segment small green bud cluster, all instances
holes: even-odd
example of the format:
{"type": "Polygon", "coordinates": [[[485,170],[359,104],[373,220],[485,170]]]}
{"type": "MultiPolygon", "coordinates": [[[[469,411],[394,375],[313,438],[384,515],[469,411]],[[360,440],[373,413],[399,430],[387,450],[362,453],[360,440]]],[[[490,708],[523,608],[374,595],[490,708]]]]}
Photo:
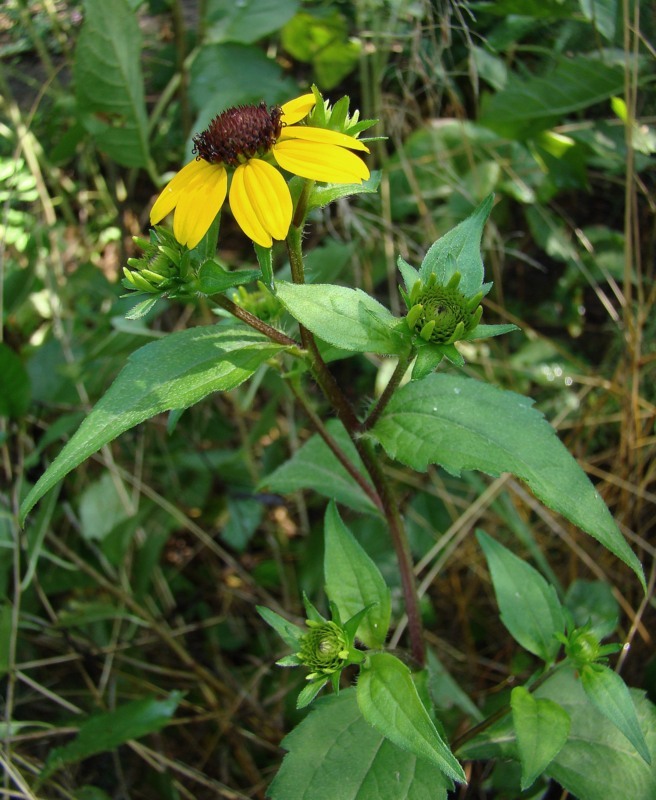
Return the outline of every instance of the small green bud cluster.
{"type": "Polygon", "coordinates": [[[458,288],[462,276],[456,271],[446,285],[439,285],[435,274],[431,272],[426,281],[417,280],[409,294],[403,294],[408,310],[406,321],[409,328],[420,336],[424,341],[439,344],[452,344],[474,329],[480,321],[483,309],[480,303],[483,296],[481,292],[468,298],[458,288]]]}
{"type": "Polygon", "coordinates": [[[620,650],[623,645],[615,644],[602,645],[598,637],[591,628],[591,623],[574,629],[566,635],[557,633],[557,638],[564,646],[566,655],[579,671],[590,665],[597,663],[603,663],[607,661],[607,656],[620,650]]]}
{"type": "Polygon", "coordinates": [[[133,241],[143,250],[143,255],[137,258],[129,258],[127,262],[128,266],[123,268],[124,278],[122,282],[126,289],[146,294],[172,297],[189,295],[196,291],[197,277],[190,261],[189,252],[186,247],[178,243],[172,231],[156,225],[151,231],[151,239],[147,240],[139,237],[133,237],[133,241]]]}
{"type": "Polygon", "coordinates": [[[333,621],[325,621],[305,620],[310,632],[301,636],[300,643],[301,647],[297,655],[304,666],[308,667],[312,671],[307,676],[307,680],[312,680],[333,674],[345,666],[350,654],[349,644],[344,630],[333,621]]]}
{"type": "Polygon", "coordinates": [[[332,619],[325,619],[305,596],[304,603],[308,617],[305,621],[306,630],[288,622],[270,609],[258,608],[259,613],[296,651],[276,661],[280,667],[304,667],[310,671],[306,676],[306,685],[299,695],[296,708],[302,708],[308,705],[329,681],[334,691],[338,694],[341,674],[344,668],[353,664],[362,664],[365,659],[365,652],[357,648],[354,643],[359,624],[372,606],[364,608],[343,623],[338,609],[335,603],[329,602],[332,619]]]}

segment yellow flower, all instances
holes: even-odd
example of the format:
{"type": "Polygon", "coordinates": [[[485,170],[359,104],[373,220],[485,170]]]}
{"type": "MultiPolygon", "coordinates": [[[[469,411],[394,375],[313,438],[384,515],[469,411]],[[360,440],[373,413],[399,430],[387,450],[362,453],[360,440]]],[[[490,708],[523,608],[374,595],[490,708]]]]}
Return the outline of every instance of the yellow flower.
{"type": "Polygon", "coordinates": [[[196,159],[183,167],[161,192],[151,211],[150,224],[156,224],[175,208],[173,227],[176,240],[192,249],[200,242],[225,201],[231,171],[229,204],[236,221],[249,238],[261,246],[270,247],[273,239],[285,239],[291,222],[293,212],[292,199],[286,181],[274,165],[306,179],[332,183],[360,183],[370,176],[364,161],[350,150],[369,151],[364,144],[351,136],[336,131],[296,124],[304,119],[316,104],[314,94],[306,94],[283,105],[267,109],[265,104],[230,108],[214,118],[207,129],[193,138],[196,159]]]}

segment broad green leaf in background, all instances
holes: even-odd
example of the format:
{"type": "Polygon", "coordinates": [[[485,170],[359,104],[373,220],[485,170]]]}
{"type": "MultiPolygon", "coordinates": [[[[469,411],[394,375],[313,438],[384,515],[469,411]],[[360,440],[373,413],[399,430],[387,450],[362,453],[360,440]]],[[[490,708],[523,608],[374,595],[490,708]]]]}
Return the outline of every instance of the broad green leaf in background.
{"type": "Polygon", "coordinates": [[[25,414],[30,404],[31,390],[29,375],[20,357],[6,344],[0,341],[0,417],[17,418],[25,414]]]}
{"type": "Polygon", "coordinates": [[[484,275],[484,270],[481,254],[481,241],[483,229],[492,208],[494,196],[490,194],[469,217],[438,239],[430,248],[424,258],[419,271],[421,278],[425,281],[431,273],[436,274],[439,285],[446,285],[455,272],[460,272],[461,278],[457,288],[467,297],[473,296],[481,291],[484,275]]]}
{"type": "Polygon", "coordinates": [[[232,389],[248,379],[263,362],[283,348],[260,335],[241,326],[221,323],[213,326],[203,326],[172,333],[157,341],[148,344],[131,354],[126,365],[109,389],[82,423],[78,430],[23,501],[20,514],[23,520],[35,503],[62,478],[100,448],[128,429],[161,412],[189,407],[212,392],[232,389]]]}
{"type": "Polygon", "coordinates": [[[564,603],[567,609],[572,613],[576,627],[582,627],[588,624],[592,625],[590,629],[600,640],[613,633],[617,627],[620,617],[620,609],[619,604],[614,595],[612,587],[607,582],[578,579],[570,584],[566,593],[564,603]]]}
{"type": "Polygon", "coordinates": [[[276,285],[276,296],[294,318],[314,334],[330,344],[354,352],[369,352],[381,354],[399,354],[409,349],[409,339],[398,331],[399,320],[391,312],[362,290],[327,284],[294,284],[279,280],[276,285]]]}
{"type": "Polygon", "coordinates": [[[371,432],[390,456],[419,471],[425,471],[429,464],[439,464],[452,474],[474,469],[493,475],[510,472],[525,481],[537,498],[594,537],[632,569],[645,589],[645,578],[640,563],[620,532],[608,509],[584,472],[540,413],[532,408],[530,399],[467,377],[435,374],[400,388],[371,432]]]}
{"type": "Polygon", "coordinates": [[[61,747],[54,748],[49,754],[40,777],[42,781],[64,765],[75,763],[96,754],[113,749],[130,740],[139,738],[163,728],[173,716],[182,696],[180,692],[172,692],[165,700],[157,700],[151,697],[128,703],[112,711],[98,714],[87,719],[81,726],[75,739],[61,747]]]}
{"type": "Polygon", "coordinates": [[[85,127],[93,137],[99,149],[120,165],[130,167],[145,167],[150,161],[143,80],[141,66],[142,41],[137,19],[125,0],[84,0],[84,22],[79,35],[74,62],[75,85],[78,109],[85,127]]]}
{"type": "MultiPolygon", "coordinates": [[[[342,465],[320,436],[316,433],[296,451],[291,458],[263,479],[258,488],[285,494],[302,489],[311,489],[357,511],[368,513],[379,513],[373,502],[342,465]]],[[[364,468],[356,449],[342,424],[336,420],[329,420],[326,425],[328,431],[358,471],[364,476],[364,468]]]]}
{"type": "Polygon", "coordinates": [[[291,19],[282,29],[281,36],[284,49],[296,59],[313,65],[316,81],[324,90],[329,90],[355,69],[359,60],[361,48],[359,42],[352,40],[347,19],[337,11],[331,13],[321,12],[302,11],[291,19]]]}
{"type": "Polygon", "coordinates": [[[465,773],[448,746],[442,739],[421,700],[411,676],[409,668],[394,656],[388,653],[373,653],[368,656],[357,682],[357,698],[360,709],[365,720],[388,739],[399,747],[429,761],[455,781],[466,783],[465,773]]]}
{"type": "Polygon", "coordinates": [[[598,58],[583,56],[572,58],[560,57],[553,71],[545,76],[535,76],[527,79],[512,75],[505,89],[485,96],[483,100],[480,123],[511,138],[521,138],[548,128],[568,114],[584,109],[623,92],[624,71],[622,66],[606,64],[598,58]]]}
{"type": "Polygon", "coordinates": [[[486,557],[503,623],[516,641],[523,647],[549,664],[554,661],[561,645],[555,637],[556,633],[565,634],[565,616],[555,590],[537,570],[480,530],[475,533],[486,557]]]}
{"type": "Polygon", "coordinates": [[[109,534],[116,525],[127,519],[129,515],[117,491],[115,481],[109,473],[104,473],[98,480],[86,486],[79,502],[80,531],[83,537],[88,541],[94,540],[101,541],[109,534]]]}
{"type": "Polygon", "coordinates": [[[554,701],[544,698],[535,699],[525,687],[519,686],[513,689],[511,696],[512,716],[522,768],[521,789],[525,790],[542,774],[548,765],[563,747],[569,735],[570,721],[568,713],[554,701]]]}
{"type": "Polygon", "coordinates": [[[579,4],[581,11],[586,19],[594,24],[595,28],[608,40],[612,42],[614,40],[616,31],[616,25],[618,18],[618,0],[579,0],[579,4]]]}
{"type": "Polygon", "coordinates": [[[207,28],[207,42],[231,42],[251,44],[269,34],[279,30],[295,13],[299,4],[299,0],[239,0],[208,0],[205,7],[205,21],[207,28]]]}
{"type": "MultiPolygon", "coordinates": [[[[546,776],[554,779],[579,800],[603,800],[614,798],[637,800],[652,800],[656,795],[656,707],[645,698],[643,691],[629,690],[652,760],[651,766],[646,763],[618,729],[590,703],[574,670],[561,669],[536,690],[533,696],[537,699],[546,698],[558,703],[568,713],[571,723],[569,738],[547,767],[546,776]]],[[[509,758],[519,759],[512,718],[508,716],[457,750],[459,757],[470,759],[509,758]]]]}
{"type": "Polygon", "coordinates": [[[391,612],[390,592],[378,568],[343,522],[335,505],[332,501],[328,507],[325,518],[325,550],[324,567],[327,595],[337,606],[343,620],[349,619],[362,609],[371,606],[359,626],[357,636],[368,648],[379,648],[383,646],[389,628],[391,612]]]}
{"type": "Polygon", "coordinates": [[[609,668],[599,663],[585,665],[581,671],[581,683],[590,702],[625,735],[647,764],[651,764],[651,758],[628,688],[620,676],[609,668]]]}
{"type": "Polygon", "coordinates": [[[309,715],[283,740],[282,745],[288,752],[266,796],[274,800],[389,800],[446,800],[450,780],[429,761],[400,748],[384,737],[364,720],[357,703],[355,689],[346,689],[334,695],[316,701],[309,715]]]}

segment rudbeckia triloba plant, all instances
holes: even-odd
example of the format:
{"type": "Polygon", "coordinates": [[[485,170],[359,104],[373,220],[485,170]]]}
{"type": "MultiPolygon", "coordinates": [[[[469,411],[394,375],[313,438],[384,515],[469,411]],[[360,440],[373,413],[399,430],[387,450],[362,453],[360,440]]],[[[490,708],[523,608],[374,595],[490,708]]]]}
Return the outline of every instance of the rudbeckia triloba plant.
{"type": "MultiPolygon", "coordinates": [[[[164,411],[176,414],[214,392],[228,391],[269,369],[279,373],[287,398],[296,402],[314,433],[287,462],[272,469],[254,489],[284,494],[305,489],[327,499],[323,520],[325,596],[304,600],[305,623],[296,608],[257,609],[283,641],[273,645],[280,666],[300,671],[299,707],[314,709],[282,743],[288,752],[268,794],[278,800],[321,797],[350,800],[374,797],[372,787],[384,787],[387,800],[438,800],[468,778],[462,762],[499,757],[516,761],[517,793],[553,777],[574,795],[596,799],[598,788],[631,782],[634,800],[651,798],[653,735],[647,735],[648,706],[606,663],[617,647],[600,641],[610,632],[574,615],[543,573],[499,543],[503,531],[475,533],[487,561],[503,625],[533,660],[533,667],[488,717],[442,668],[437,651],[427,648],[420,599],[431,581],[418,583],[405,525],[408,483],[401,502],[391,478],[401,468],[424,473],[432,464],[457,477],[462,470],[514,474],[544,505],[597,540],[644,581],[641,565],[582,469],[529,399],[486,383],[474,369],[464,373],[464,353],[476,353],[477,340],[516,330],[513,325],[483,323],[487,292],[480,244],[494,198],[483,198],[467,218],[428,247],[419,265],[399,258],[399,291],[406,307],[398,317],[371,295],[350,285],[350,273],[340,284],[306,280],[303,238],[312,211],[339,198],[376,191],[380,175],[369,172],[366,131],[375,124],[350,111],[348,97],[331,104],[315,89],[282,106],[258,104],[219,111],[206,130],[194,137],[195,157],[163,188],[152,209],[150,238],[136,241],[144,255],[128,260],[123,285],[140,300],[130,316],[145,315],[162,296],[180,302],[214,302],[220,321],[167,334],[133,353],[122,371],[22,504],[23,517],[66,474],[121,433],[164,411]],[[377,397],[367,385],[357,400],[337,381],[329,359],[362,358],[365,353],[371,361],[395,365],[377,397]],[[392,577],[400,602],[393,605],[389,586],[357,535],[363,519],[383,525],[398,563],[392,577]],[[221,260],[220,216],[226,213],[226,196],[233,219],[255,246],[250,267],[235,270],[221,260]],[[439,719],[446,696],[462,713],[439,719]],[[593,765],[587,772],[571,767],[583,758],[593,765]],[[275,265],[286,275],[285,248],[292,279],[282,279],[275,265]],[[160,223],[173,211],[172,229],[160,223]]],[[[422,558],[421,569],[438,553],[422,558]]]]}

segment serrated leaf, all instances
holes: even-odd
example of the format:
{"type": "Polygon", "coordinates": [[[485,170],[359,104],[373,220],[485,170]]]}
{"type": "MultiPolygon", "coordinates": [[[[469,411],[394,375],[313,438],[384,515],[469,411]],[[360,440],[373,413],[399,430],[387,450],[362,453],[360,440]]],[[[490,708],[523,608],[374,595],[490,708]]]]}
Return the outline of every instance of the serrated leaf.
{"type": "Polygon", "coordinates": [[[609,668],[601,664],[590,664],[581,669],[581,682],[585,692],[591,703],[624,734],[647,764],[651,764],[651,757],[637,717],[635,709],[628,688],[620,676],[609,668]]]}
{"type": "MultiPolygon", "coordinates": [[[[315,434],[286,462],[261,481],[259,487],[284,494],[302,489],[312,489],[357,511],[368,513],[379,513],[373,502],[342,465],[318,434],[315,434]]],[[[364,477],[364,467],[354,445],[342,424],[335,420],[329,420],[326,426],[329,432],[355,467],[364,477]]]]}
{"type": "Polygon", "coordinates": [[[570,727],[570,719],[568,713],[559,705],[552,700],[541,698],[535,699],[525,687],[516,687],[511,693],[511,703],[513,722],[515,728],[520,759],[522,766],[521,789],[525,790],[539,777],[562,748],[568,738],[570,727]]]}
{"type": "Polygon", "coordinates": [[[334,503],[328,506],[325,519],[325,547],[324,568],[327,595],[339,608],[342,619],[348,619],[367,606],[372,606],[362,620],[358,628],[357,637],[368,647],[374,649],[383,646],[389,628],[391,612],[390,592],[378,568],[343,522],[334,503]]]}
{"type": "Polygon", "coordinates": [[[381,354],[400,354],[409,348],[409,331],[405,338],[396,330],[399,320],[387,309],[362,290],[327,284],[294,284],[279,280],[276,285],[276,296],[295,319],[320,338],[333,345],[352,352],[369,352],[381,354]]]}
{"type": "Polygon", "coordinates": [[[501,620],[516,641],[523,647],[549,664],[553,662],[561,646],[554,634],[565,632],[565,616],[555,590],[536,569],[478,529],[476,534],[488,563],[501,616],[501,620]]]}
{"type": "Polygon", "coordinates": [[[85,0],[84,22],[78,38],[74,62],[75,85],[78,109],[82,116],[84,126],[92,135],[100,149],[119,164],[129,167],[147,166],[149,160],[148,131],[141,67],[142,44],[140,30],[134,13],[125,0],[104,0],[100,3],[93,0],[85,0]]]}
{"type": "Polygon", "coordinates": [[[480,251],[483,229],[493,206],[494,196],[490,194],[469,217],[446,233],[431,246],[424,258],[419,271],[421,278],[425,281],[431,273],[436,274],[438,285],[447,285],[455,272],[460,272],[461,278],[457,288],[467,297],[471,297],[480,292],[484,277],[484,269],[480,251]]]}
{"type": "Polygon", "coordinates": [[[288,752],[267,794],[271,800],[401,800],[446,800],[448,787],[451,783],[440,770],[427,760],[401,749],[380,734],[364,720],[357,704],[355,689],[345,689],[339,694],[320,699],[315,702],[309,715],[283,740],[282,745],[288,752]]]}
{"type": "Polygon", "coordinates": [[[594,537],[632,569],[645,587],[644,575],[639,561],[624,539],[603,501],[583,471],[539,412],[533,409],[530,399],[463,376],[430,375],[420,381],[410,383],[397,390],[386,410],[371,432],[390,456],[422,472],[431,464],[439,464],[454,475],[472,468],[494,475],[509,471],[524,480],[539,499],[594,537]]]}
{"type": "Polygon", "coordinates": [[[128,429],[161,412],[188,407],[213,392],[230,390],[250,377],[265,360],[283,349],[259,334],[237,325],[233,326],[221,323],[213,326],[202,326],[172,333],[161,339],[148,344],[131,354],[125,367],[76,432],[29,493],[21,507],[22,521],[38,500],[62,478],[100,448],[128,429]]]}
{"type": "Polygon", "coordinates": [[[165,700],[147,698],[128,703],[110,712],[94,715],[82,724],[75,739],[62,747],[55,748],[50,751],[40,778],[45,779],[64,765],[78,762],[93,755],[113,749],[130,740],[139,738],[163,728],[173,716],[182,696],[180,692],[172,692],[165,700]]]}
{"type": "Polygon", "coordinates": [[[456,781],[466,783],[464,771],[439,734],[420,698],[408,668],[400,660],[388,653],[373,653],[368,656],[365,666],[361,671],[357,685],[357,700],[364,719],[380,733],[399,747],[429,761],[446,775],[456,781]]]}

